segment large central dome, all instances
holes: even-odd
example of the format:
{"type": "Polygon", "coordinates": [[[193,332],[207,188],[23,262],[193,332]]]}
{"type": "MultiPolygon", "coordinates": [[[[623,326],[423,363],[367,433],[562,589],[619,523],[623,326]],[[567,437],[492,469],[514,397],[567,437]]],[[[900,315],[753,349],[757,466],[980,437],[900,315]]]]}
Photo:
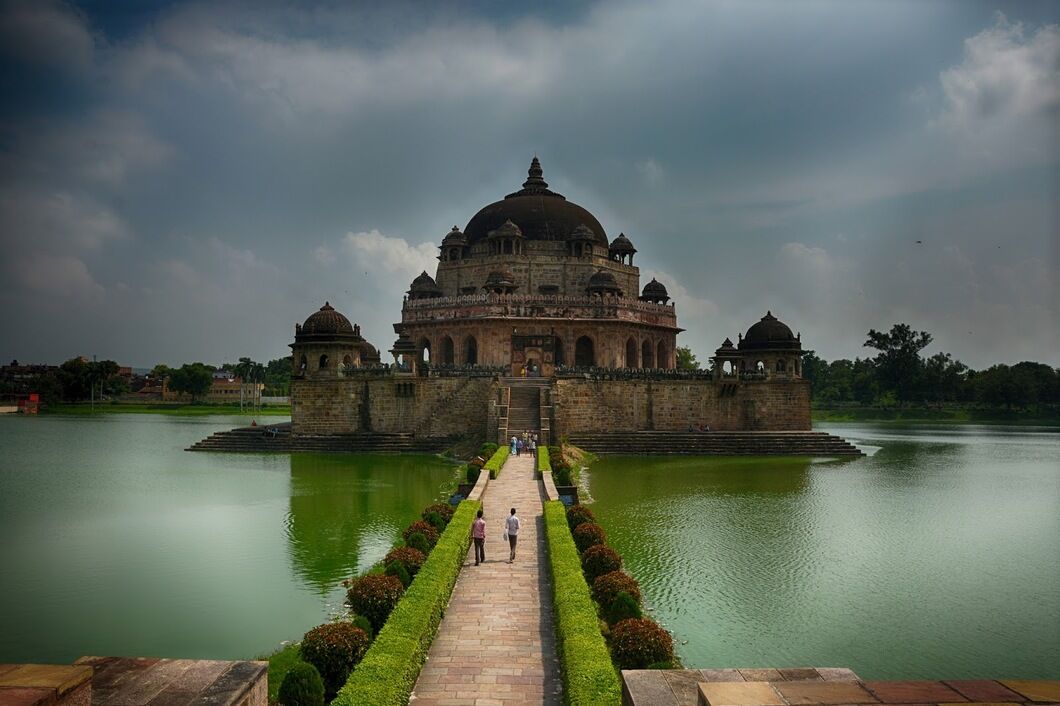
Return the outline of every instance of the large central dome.
{"type": "Polygon", "coordinates": [[[594,233],[594,239],[606,252],[609,242],[603,227],[591,213],[582,207],[569,201],[563,196],[548,189],[548,185],[543,179],[543,169],[535,156],[528,171],[528,177],[521,190],[508,195],[504,199],[485,206],[467,224],[464,233],[469,246],[485,238],[490,231],[500,228],[509,219],[521,230],[524,237],[530,240],[544,240],[565,241],[578,225],[584,225],[594,233]]]}

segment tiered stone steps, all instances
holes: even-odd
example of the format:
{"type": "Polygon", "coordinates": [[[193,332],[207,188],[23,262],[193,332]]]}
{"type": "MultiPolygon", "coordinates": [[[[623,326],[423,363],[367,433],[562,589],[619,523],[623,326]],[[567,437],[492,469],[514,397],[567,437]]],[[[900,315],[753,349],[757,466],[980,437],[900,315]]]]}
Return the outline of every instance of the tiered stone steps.
{"type": "Polygon", "coordinates": [[[542,389],[549,387],[549,380],[544,378],[504,378],[501,383],[510,388],[510,394],[505,438],[515,435],[521,435],[524,431],[535,432],[541,431],[541,419],[540,410],[542,389]]]}
{"type": "Polygon", "coordinates": [[[750,432],[720,431],[698,432],[640,431],[629,433],[584,433],[572,434],[569,439],[572,444],[597,454],[706,455],[774,455],[799,456],[860,456],[864,453],[842,438],[822,432],[806,431],[782,432],[750,432]]]}
{"type": "Polygon", "coordinates": [[[453,443],[452,437],[424,436],[415,436],[411,434],[355,433],[320,435],[291,435],[289,424],[239,428],[215,433],[186,450],[194,451],[231,452],[243,453],[304,451],[309,452],[409,453],[440,453],[453,443]]]}

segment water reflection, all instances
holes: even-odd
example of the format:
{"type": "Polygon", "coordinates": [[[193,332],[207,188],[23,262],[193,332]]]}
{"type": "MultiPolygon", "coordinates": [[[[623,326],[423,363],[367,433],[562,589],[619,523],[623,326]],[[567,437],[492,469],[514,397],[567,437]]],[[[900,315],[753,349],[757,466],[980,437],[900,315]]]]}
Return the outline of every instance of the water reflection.
{"type": "Polygon", "coordinates": [[[293,454],[290,458],[290,510],[286,518],[286,533],[293,570],[309,588],[326,597],[342,580],[367,568],[382,558],[399,536],[401,530],[438,496],[442,483],[451,476],[453,466],[439,459],[427,456],[396,456],[293,454]]]}

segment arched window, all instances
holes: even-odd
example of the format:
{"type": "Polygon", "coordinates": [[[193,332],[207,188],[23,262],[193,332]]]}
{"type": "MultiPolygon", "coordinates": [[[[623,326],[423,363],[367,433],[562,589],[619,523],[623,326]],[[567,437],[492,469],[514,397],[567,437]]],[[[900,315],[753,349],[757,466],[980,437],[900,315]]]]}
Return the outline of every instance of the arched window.
{"type": "Polygon", "coordinates": [[[776,372],[785,372],[786,368],[785,361],[782,359],[778,359],[776,362],[776,372]]]}
{"type": "Polygon", "coordinates": [[[417,345],[418,355],[420,362],[430,362],[431,358],[431,348],[430,341],[425,338],[421,338],[417,345]]]}
{"type": "Polygon", "coordinates": [[[351,356],[348,354],[343,357],[343,366],[348,368],[353,366],[353,361],[351,356]]]}
{"type": "Polygon", "coordinates": [[[454,344],[452,338],[446,335],[443,339],[443,347],[441,359],[441,364],[450,365],[454,364],[455,359],[454,352],[454,344]]]}
{"type": "Polygon", "coordinates": [[[299,363],[298,372],[299,375],[304,375],[307,369],[307,365],[308,365],[306,356],[303,354],[300,359],[299,363]]]}
{"type": "Polygon", "coordinates": [[[760,360],[756,362],[755,368],[757,372],[762,373],[766,372],[766,367],[763,361],[760,360]]]}
{"type": "Polygon", "coordinates": [[[562,337],[556,336],[554,340],[554,365],[566,365],[566,361],[562,337]]]}
{"type": "Polygon", "coordinates": [[[329,363],[329,359],[326,354],[322,354],[319,359],[319,369],[326,369],[329,363]]]}
{"type": "Polygon", "coordinates": [[[658,344],[656,366],[664,369],[669,367],[668,351],[664,341],[660,341],[658,344]]]}
{"type": "Polygon", "coordinates": [[[724,375],[731,375],[733,372],[733,366],[731,361],[725,361],[722,366],[722,371],[724,375]]]}
{"type": "Polygon", "coordinates": [[[626,356],[625,367],[630,368],[637,368],[637,345],[635,340],[632,337],[627,340],[626,347],[626,356]]]}
{"type": "Polygon", "coordinates": [[[642,343],[641,362],[641,367],[646,368],[654,368],[655,366],[653,345],[650,340],[646,340],[642,343]]]}
{"type": "Polygon", "coordinates": [[[465,345],[465,363],[469,365],[477,365],[478,362],[477,357],[477,342],[474,336],[468,336],[465,345]]]}
{"type": "Polygon", "coordinates": [[[575,366],[582,367],[587,367],[595,365],[594,345],[592,339],[587,336],[583,336],[577,339],[575,347],[575,366]]]}

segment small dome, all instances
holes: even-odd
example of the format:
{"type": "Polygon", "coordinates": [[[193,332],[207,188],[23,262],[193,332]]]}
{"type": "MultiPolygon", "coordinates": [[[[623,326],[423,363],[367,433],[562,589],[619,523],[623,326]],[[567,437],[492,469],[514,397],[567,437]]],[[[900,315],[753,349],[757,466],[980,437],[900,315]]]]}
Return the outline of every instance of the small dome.
{"type": "Polygon", "coordinates": [[[664,285],[654,278],[644,286],[640,298],[645,301],[651,301],[665,303],[669,300],[668,291],[664,285]]]}
{"type": "Polygon", "coordinates": [[[464,235],[455,224],[451,231],[443,238],[442,245],[445,246],[462,246],[467,244],[467,241],[464,235]]]}
{"type": "Polygon", "coordinates": [[[740,349],[780,349],[801,348],[801,342],[792,332],[790,328],[767,311],[767,313],[761,320],[750,327],[740,343],[740,349]]]}
{"type": "Polygon", "coordinates": [[[507,219],[501,226],[488,232],[487,238],[520,238],[524,236],[521,230],[511,219],[507,219]]]}
{"type": "Polygon", "coordinates": [[[510,287],[514,286],[514,275],[508,268],[491,271],[487,277],[485,288],[504,287],[510,287]]]}
{"type": "Polygon", "coordinates": [[[583,224],[580,224],[572,230],[569,237],[569,241],[583,241],[596,242],[597,236],[590,228],[583,224]]]}
{"type": "Polygon", "coordinates": [[[411,299],[415,299],[441,297],[443,293],[441,289],[429,274],[424,271],[413,280],[408,293],[411,299]]]}
{"type": "Polygon", "coordinates": [[[628,254],[637,252],[631,241],[621,232],[611,243],[610,248],[610,252],[614,254],[628,254]]]}
{"type": "Polygon", "coordinates": [[[354,327],[346,317],[331,307],[328,301],[321,308],[309,316],[298,331],[296,338],[301,339],[305,337],[315,337],[354,336],[354,327]]]}
{"type": "Polygon", "coordinates": [[[620,294],[622,293],[613,274],[605,270],[600,270],[592,275],[589,280],[587,289],[590,294],[603,293],[611,293],[620,294]]]}
{"type": "Polygon", "coordinates": [[[381,361],[381,357],[377,349],[371,344],[366,341],[362,343],[361,350],[361,358],[362,362],[377,363],[381,361]]]}

